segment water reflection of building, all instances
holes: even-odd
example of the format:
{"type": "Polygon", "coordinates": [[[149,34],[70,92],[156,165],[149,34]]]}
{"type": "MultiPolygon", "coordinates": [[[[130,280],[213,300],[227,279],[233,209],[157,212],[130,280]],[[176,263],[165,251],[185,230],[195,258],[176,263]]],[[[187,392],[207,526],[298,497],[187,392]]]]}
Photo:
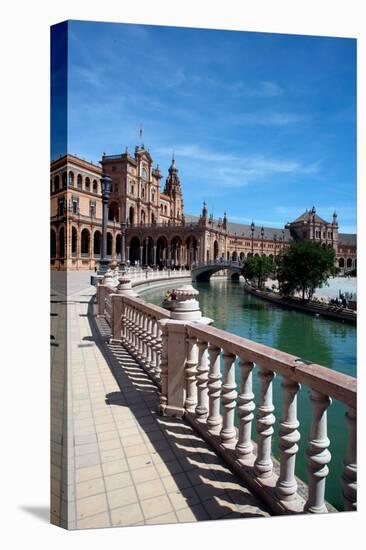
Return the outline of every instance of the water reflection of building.
{"type": "Polygon", "coordinates": [[[128,151],[118,155],[102,155],[101,167],[72,155],[67,155],[51,163],[51,264],[53,269],[94,269],[101,257],[102,217],[101,178],[102,172],[112,177],[112,191],[109,202],[109,216],[107,238],[107,255],[118,260],[121,254],[121,222],[127,222],[126,233],[126,258],[133,264],[167,266],[181,266],[220,258],[243,261],[249,255],[265,255],[276,258],[292,239],[311,239],[336,248],[338,266],[349,270],[356,267],[356,236],[338,233],[337,217],[334,213],[332,222],[326,222],[317,215],[314,207],[282,229],[234,223],[229,222],[225,212],[222,218],[215,219],[209,213],[205,202],[199,216],[189,216],[184,214],[182,189],[177,167],[173,158],[162,191],[161,186],[162,175],[158,166],[153,166],[153,160],[148,150],[143,146],[136,146],[133,157],[128,151]]]}

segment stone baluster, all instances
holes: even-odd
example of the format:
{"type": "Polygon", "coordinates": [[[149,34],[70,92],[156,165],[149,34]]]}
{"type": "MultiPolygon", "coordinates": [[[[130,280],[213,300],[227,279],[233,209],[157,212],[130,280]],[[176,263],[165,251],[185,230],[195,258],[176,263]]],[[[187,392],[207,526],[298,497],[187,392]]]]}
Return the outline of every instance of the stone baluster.
{"type": "Polygon", "coordinates": [[[187,337],[187,359],[185,365],[186,394],[185,405],[186,410],[190,412],[194,412],[197,402],[196,370],[198,361],[198,354],[197,339],[194,337],[187,337]]]}
{"type": "Polygon", "coordinates": [[[322,394],[315,390],[311,390],[312,416],[312,421],[308,448],[306,453],[308,464],[308,491],[309,489],[308,499],[305,506],[305,510],[312,513],[322,513],[327,512],[325,501],[325,483],[329,470],[327,465],[331,459],[331,455],[328,449],[330,442],[327,436],[327,409],[331,403],[331,397],[322,394]]]}
{"type": "Polygon", "coordinates": [[[145,329],[146,333],[145,342],[146,345],[145,350],[146,350],[145,357],[145,366],[147,369],[151,369],[151,364],[152,350],[151,346],[153,337],[152,336],[152,331],[153,321],[151,317],[147,315],[146,320],[145,329]]]}
{"type": "Polygon", "coordinates": [[[221,441],[225,444],[230,444],[236,441],[236,430],[234,424],[234,417],[237,395],[235,377],[235,363],[236,357],[234,354],[225,351],[223,356],[224,358],[224,382],[222,386],[223,416],[222,428],[220,434],[221,441]]]}
{"type": "Polygon", "coordinates": [[[131,351],[132,353],[133,343],[134,334],[133,331],[133,322],[134,310],[130,305],[129,307],[129,351],[131,351]]]}
{"type": "Polygon", "coordinates": [[[282,383],[283,394],[282,399],[282,414],[279,433],[280,463],[280,474],[277,482],[276,489],[278,497],[282,500],[288,501],[296,498],[297,488],[297,482],[295,476],[295,469],[296,455],[298,451],[298,446],[297,444],[300,439],[300,434],[298,430],[299,424],[297,417],[297,394],[300,388],[300,384],[284,376],[282,383]]]}
{"type": "Polygon", "coordinates": [[[254,399],[254,394],[252,390],[252,371],[254,367],[254,363],[250,361],[246,361],[242,356],[240,359],[239,365],[241,373],[240,384],[240,389],[238,405],[239,428],[238,433],[238,442],[236,448],[236,453],[239,459],[243,459],[251,455],[253,451],[252,436],[252,424],[254,417],[253,412],[255,408],[254,399]]]}
{"type": "Polygon", "coordinates": [[[160,372],[161,383],[160,406],[160,413],[163,414],[165,413],[165,409],[168,401],[168,330],[165,321],[163,321],[158,324],[161,337],[161,349],[160,372]]]}
{"type": "Polygon", "coordinates": [[[208,361],[208,342],[200,340],[198,342],[198,365],[196,373],[197,393],[197,405],[195,411],[196,415],[198,419],[203,419],[207,418],[208,412],[208,374],[209,370],[208,361]]]}
{"type": "Polygon", "coordinates": [[[158,325],[157,329],[156,342],[156,360],[155,373],[155,377],[158,382],[160,382],[161,378],[161,370],[162,372],[161,363],[162,350],[163,346],[162,339],[162,334],[160,326],[158,325]]]}
{"type": "Polygon", "coordinates": [[[133,306],[132,325],[132,356],[136,356],[138,348],[138,337],[137,330],[138,328],[137,323],[138,315],[138,311],[133,306]]]}
{"type": "Polygon", "coordinates": [[[131,349],[130,348],[130,338],[131,318],[131,307],[128,305],[126,305],[125,308],[126,323],[125,326],[125,339],[124,344],[127,350],[131,349]]]}
{"type": "Polygon", "coordinates": [[[258,409],[256,426],[258,438],[257,453],[257,457],[255,461],[255,473],[260,477],[264,478],[272,476],[273,464],[271,457],[271,446],[273,431],[273,425],[275,422],[275,417],[273,414],[274,408],[272,398],[272,383],[275,373],[264,368],[261,368],[258,375],[260,379],[260,401],[258,409]]]}
{"type": "Polygon", "coordinates": [[[220,362],[220,348],[209,343],[209,356],[210,362],[208,383],[209,405],[209,414],[207,420],[207,424],[211,432],[217,431],[221,425],[222,419],[220,412],[221,381],[220,362]]]}
{"type": "Polygon", "coordinates": [[[138,309],[137,318],[137,357],[136,355],[137,361],[141,363],[143,358],[143,333],[144,313],[139,310],[138,309]]]}
{"type": "Polygon", "coordinates": [[[146,366],[147,352],[147,329],[148,317],[145,313],[141,312],[140,321],[140,349],[141,357],[140,361],[141,365],[146,366]]]}
{"type": "Polygon", "coordinates": [[[151,352],[150,367],[153,373],[154,372],[156,371],[156,355],[157,335],[156,337],[157,331],[157,320],[153,318],[152,318],[151,339],[151,352]]]}
{"type": "Polygon", "coordinates": [[[344,464],[345,468],[342,477],[344,507],[346,511],[355,511],[357,508],[357,460],[356,447],[357,449],[356,440],[356,410],[350,406],[345,415],[346,420],[348,424],[349,433],[348,436],[348,446],[344,464]]]}

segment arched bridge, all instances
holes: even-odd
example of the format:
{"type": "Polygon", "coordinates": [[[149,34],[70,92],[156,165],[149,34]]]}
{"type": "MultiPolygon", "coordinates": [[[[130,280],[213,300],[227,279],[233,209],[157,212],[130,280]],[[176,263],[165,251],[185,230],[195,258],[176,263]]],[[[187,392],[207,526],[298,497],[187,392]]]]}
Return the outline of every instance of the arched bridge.
{"type": "Polygon", "coordinates": [[[237,261],[213,260],[205,263],[196,264],[191,267],[192,280],[200,282],[207,281],[210,279],[211,275],[221,270],[229,270],[231,273],[233,278],[239,278],[241,272],[241,268],[242,264],[237,261]]]}

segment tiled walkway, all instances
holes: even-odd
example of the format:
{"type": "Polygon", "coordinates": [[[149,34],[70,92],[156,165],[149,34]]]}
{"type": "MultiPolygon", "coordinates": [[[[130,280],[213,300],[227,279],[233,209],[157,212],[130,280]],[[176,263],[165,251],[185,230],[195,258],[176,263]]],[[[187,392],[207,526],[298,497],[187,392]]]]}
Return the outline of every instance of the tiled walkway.
{"type": "MultiPolygon", "coordinates": [[[[200,521],[212,519],[262,516],[267,515],[259,501],[249,492],[207,445],[183,420],[158,416],[158,390],[145,373],[121,346],[108,344],[109,329],[103,319],[96,319],[92,299],[93,289],[89,289],[69,297],[68,305],[69,353],[71,366],[68,371],[68,385],[70,389],[68,408],[69,445],[68,452],[68,527],[77,529],[103,527],[200,521]]],[[[57,509],[56,496],[53,501],[57,509]]],[[[55,515],[61,511],[53,509],[55,515]]]]}

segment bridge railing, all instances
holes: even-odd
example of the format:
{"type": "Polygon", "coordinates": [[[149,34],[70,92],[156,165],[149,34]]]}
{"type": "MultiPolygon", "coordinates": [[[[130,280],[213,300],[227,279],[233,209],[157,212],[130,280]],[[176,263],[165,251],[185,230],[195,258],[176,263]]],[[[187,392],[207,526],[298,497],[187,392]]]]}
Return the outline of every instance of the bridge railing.
{"type": "MultiPolygon", "coordinates": [[[[325,489],[331,456],[329,450],[330,443],[327,431],[327,411],[334,399],[346,405],[345,426],[339,425],[347,442],[341,479],[345,510],[355,510],[357,497],[356,423],[357,413],[357,379],[205,324],[198,318],[194,321],[181,313],[181,302],[173,300],[170,311],[145,302],[138,297],[108,293],[111,298],[109,317],[111,321],[112,339],[122,343],[160,387],[160,410],[163,415],[184,416],[276,514],[309,512],[314,513],[328,512],[329,507],[325,501],[325,489]],[[308,472],[308,485],[304,488],[295,475],[299,438],[305,436],[297,415],[297,398],[302,384],[310,390],[311,427],[305,455],[308,472]],[[281,377],[281,406],[279,430],[279,461],[272,455],[272,444],[276,414],[273,398],[275,376],[281,377]],[[259,378],[259,396],[257,401],[253,392],[253,376],[256,372],[259,378]]],[[[185,304],[191,309],[192,297],[198,292],[192,289],[191,296],[185,304]]]]}
{"type": "Polygon", "coordinates": [[[241,267],[241,262],[233,260],[216,259],[217,260],[211,260],[204,262],[193,264],[193,269],[197,269],[210,266],[222,266],[223,269],[227,268],[234,267],[236,268],[241,267]]]}

